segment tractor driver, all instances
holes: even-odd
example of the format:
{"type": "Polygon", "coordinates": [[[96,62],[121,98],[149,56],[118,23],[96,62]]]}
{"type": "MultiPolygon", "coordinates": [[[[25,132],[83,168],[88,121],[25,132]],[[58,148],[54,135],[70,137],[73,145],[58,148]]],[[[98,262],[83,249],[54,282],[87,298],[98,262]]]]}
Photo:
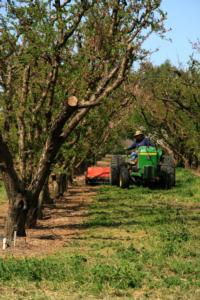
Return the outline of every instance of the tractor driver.
{"type": "MultiPolygon", "coordinates": [[[[133,144],[127,148],[125,149],[128,150],[134,150],[132,149],[136,150],[141,146],[153,146],[153,145],[149,139],[145,137],[142,131],[138,130],[137,130],[134,135],[135,140],[133,144]]],[[[132,160],[135,164],[137,161],[138,154],[137,151],[135,151],[131,153],[131,162],[132,160]]]]}

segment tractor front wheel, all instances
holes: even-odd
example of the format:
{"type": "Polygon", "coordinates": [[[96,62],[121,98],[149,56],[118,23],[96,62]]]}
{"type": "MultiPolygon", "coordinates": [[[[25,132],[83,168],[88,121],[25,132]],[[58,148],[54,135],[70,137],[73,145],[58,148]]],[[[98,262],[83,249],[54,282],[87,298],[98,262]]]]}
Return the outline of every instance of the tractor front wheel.
{"type": "Polygon", "coordinates": [[[129,188],[130,180],[129,176],[129,172],[126,166],[121,166],[120,170],[119,179],[119,186],[122,188],[129,188]]]}
{"type": "Polygon", "coordinates": [[[119,186],[120,167],[124,164],[124,160],[123,159],[120,155],[113,155],[111,160],[110,173],[111,171],[110,177],[110,181],[111,185],[114,185],[119,186]]]}
{"type": "Polygon", "coordinates": [[[163,161],[161,165],[161,179],[163,186],[167,189],[169,189],[175,186],[175,165],[172,157],[170,156],[165,155],[163,159],[163,161]]]}

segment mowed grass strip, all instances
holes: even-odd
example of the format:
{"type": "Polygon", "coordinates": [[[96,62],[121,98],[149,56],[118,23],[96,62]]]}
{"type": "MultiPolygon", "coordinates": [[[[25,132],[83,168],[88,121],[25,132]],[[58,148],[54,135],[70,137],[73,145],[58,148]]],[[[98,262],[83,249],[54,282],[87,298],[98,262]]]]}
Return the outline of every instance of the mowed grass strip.
{"type": "Polygon", "coordinates": [[[0,274],[2,295],[0,299],[56,299],[182,299],[200,299],[200,178],[183,169],[177,169],[177,186],[171,190],[154,189],[139,187],[132,187],[128,190],[124,190],[107,186],[101,189],[88,209],[88,221],[79,227],[84,231],[79,237],[72,238],[66,245],[65,249],[53,256],[46,257],[41,259],[33,258],[17,260],[13,258],[0,261],[0,274]]]}

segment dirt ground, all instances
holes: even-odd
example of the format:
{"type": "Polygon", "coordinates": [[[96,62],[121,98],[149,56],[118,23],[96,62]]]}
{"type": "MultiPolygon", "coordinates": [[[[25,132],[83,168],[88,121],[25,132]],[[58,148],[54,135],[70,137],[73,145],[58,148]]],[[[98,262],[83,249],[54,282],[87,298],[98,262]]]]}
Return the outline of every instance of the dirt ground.
{"type": "Polygon", "coordinates": [[[19,257],[42,256],[53,253],[61,249],[70,239],[70,238],[81,234],[80,224],[82,224],[87,216],[87,211],[88,205],[92,200],[92,196],[96,195],[98,187],[86,186],[84,184],[84,177],[82,176],[76,178],[76,185],[69,188],[63,197],[55,201],[55,207],[46,207],[44,210],[44,215],[43,220],[39,220],[35,229],[27,229],[27,238],[17,238],[16,245],[17,246],[2,250],[2,242],[5,219],[7,208],[7,203],[0,205],[0,256],[3,257],[10,256],[19,257]]]}

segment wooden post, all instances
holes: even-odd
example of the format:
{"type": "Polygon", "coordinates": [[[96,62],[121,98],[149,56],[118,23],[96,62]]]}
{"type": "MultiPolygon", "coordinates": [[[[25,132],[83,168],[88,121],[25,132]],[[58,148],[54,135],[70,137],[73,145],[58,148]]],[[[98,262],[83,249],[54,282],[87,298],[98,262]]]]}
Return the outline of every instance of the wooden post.
{"type": "Polygon", "coordinates": [[[17,235],[17,231],[14,231],[13,244],[14,248],[16,245],[16,241],[17,235]]]}
{"type": "Polygon", "coordinates": [[[7,239],[5,238],[3,238],[3,248],[1,249],[5,250],[7,247],[7,239]]]}

